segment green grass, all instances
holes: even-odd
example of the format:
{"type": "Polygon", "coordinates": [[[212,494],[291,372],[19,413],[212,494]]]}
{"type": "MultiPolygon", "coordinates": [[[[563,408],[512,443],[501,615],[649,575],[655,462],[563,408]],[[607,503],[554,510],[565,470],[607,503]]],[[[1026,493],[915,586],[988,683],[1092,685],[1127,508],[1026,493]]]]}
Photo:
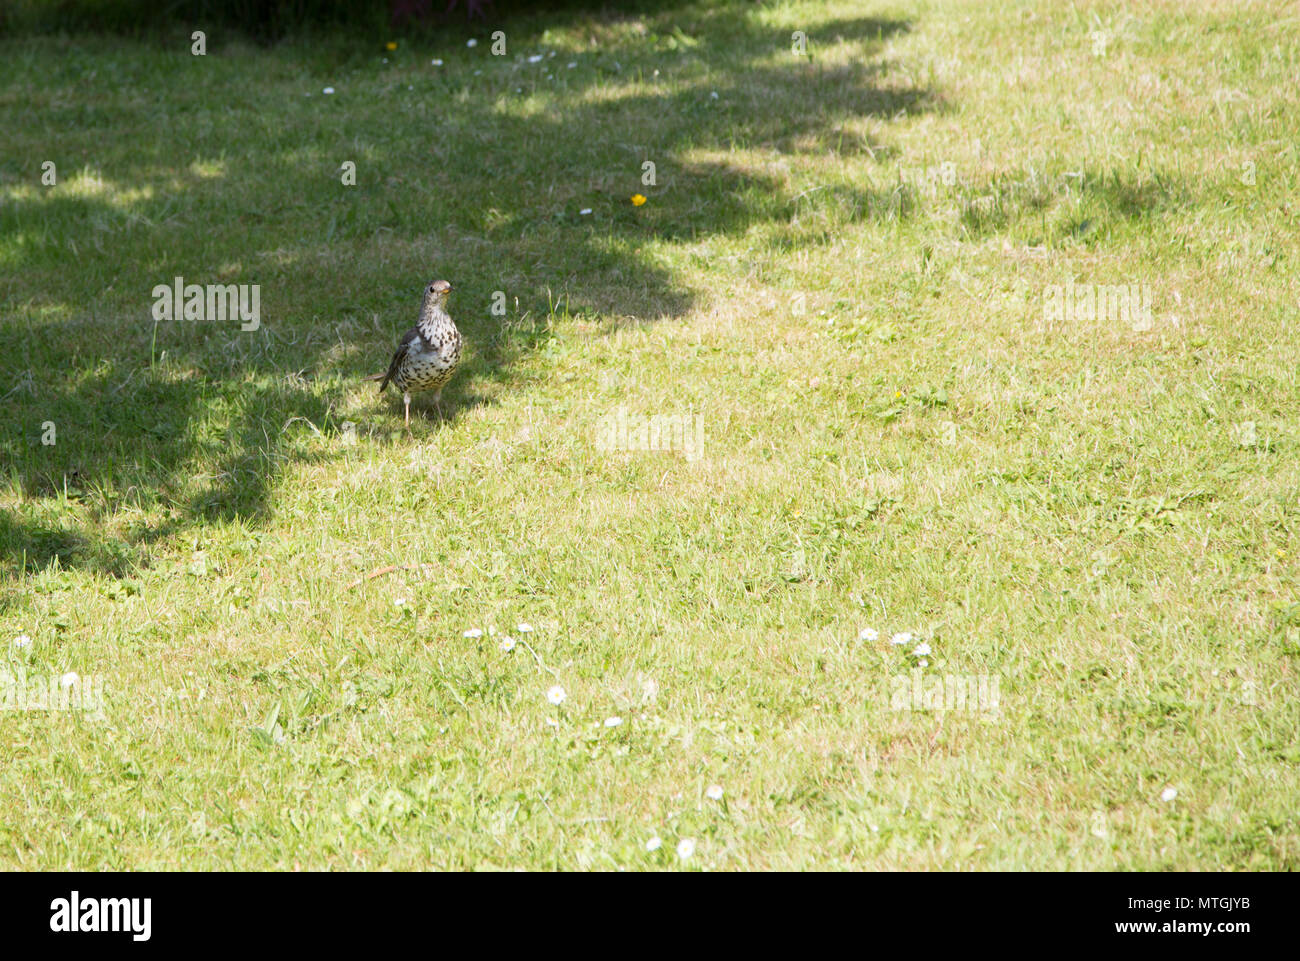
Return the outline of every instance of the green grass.
{"type": "Polygon", "coordinates": [[[507,22],[508,56],[490,56],[490,25],[432,40],[332,36],[259,49],[213,33],[206,58],[190,56],[187,30],[156,44],[80,36],[0,39],[0,658],[35,679],[73,671],[104,684],[102,713],[0,711],[0,866],[12,868],[467,868],[1293,869],[1299,866],[1300,444],[1297,250],[1300,24],[1284,3],[711,3],[594,19],[564,13],[507,22]],[[408,435],[397,403],[359,378],[381,368],[435,275],[456,283],[451,309],[470,344],[439,421],[424,401],[408,435]],[[261,284],[261,327],[151,319],[153,286],[186,282],[261,284]],[[1149,285],[1151,321],[1045,319],[1049,285],[1149,285]],[[631,416],[700,416],[702,453],[604,449],[599,425],[622,408],[631,416]],[[897,710],[890,694],[917,667],[926,677],[994,680],[999,710],[897,710]],[[792,31],[807,32],[810,57],[792,56],[792,31]],[[57,163],[58,185],[40,185],[43,161],[57,163]]]}

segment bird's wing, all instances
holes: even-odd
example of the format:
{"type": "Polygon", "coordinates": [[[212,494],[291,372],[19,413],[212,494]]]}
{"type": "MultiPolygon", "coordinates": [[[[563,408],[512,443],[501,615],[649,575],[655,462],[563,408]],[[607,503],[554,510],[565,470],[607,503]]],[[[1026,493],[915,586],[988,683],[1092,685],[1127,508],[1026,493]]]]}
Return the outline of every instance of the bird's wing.
{"type": "Polygon", "coordinates": [[[391,379],[395,377],[410,347],[420,336],[418,328],[412,328],[402,338],[395,352],[387,372],[380,383],[379,392],[382,393],[391,379]]]}

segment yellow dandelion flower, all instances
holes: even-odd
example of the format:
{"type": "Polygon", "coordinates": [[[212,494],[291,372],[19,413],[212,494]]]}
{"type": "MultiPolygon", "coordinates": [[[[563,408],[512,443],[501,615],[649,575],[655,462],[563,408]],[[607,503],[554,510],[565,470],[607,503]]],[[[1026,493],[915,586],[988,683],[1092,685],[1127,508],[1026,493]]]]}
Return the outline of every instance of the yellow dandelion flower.
{"type": "Polygon", "coordinates": [[[385,47],[388,51],[392,51],[396,50],[398,45],[396,41],[390,41],[385,44],[385,47]]]}
{"type": "Polygon", "coordinates": [[[631,199],[632,204],[638,207],[643,205],[647,202],[647,198],[645,196],[638,193],[633,195],[631,199]]]}

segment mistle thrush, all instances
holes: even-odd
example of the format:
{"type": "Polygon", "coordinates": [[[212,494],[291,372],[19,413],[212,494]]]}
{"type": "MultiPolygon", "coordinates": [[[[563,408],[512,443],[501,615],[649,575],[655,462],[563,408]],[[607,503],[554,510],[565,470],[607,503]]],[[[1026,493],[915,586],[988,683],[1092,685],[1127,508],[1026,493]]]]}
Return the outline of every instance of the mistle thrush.
{"type": "Polygon", "coordinates": [[[447,280],[436,280],[425,287],[423,303],[416,326],[403,335],[386,373],[373,375],[365,379],[380,381],[379,392],[383,392],[391,381],[403,394],[406,425],[409,429],[409,412],[411,392],[434,390],[434,401],[441,417],[440,393],[443,387],[453,374],[461,357],[463,338],[445,308],[447,297],[453,288],[447,280]]]}

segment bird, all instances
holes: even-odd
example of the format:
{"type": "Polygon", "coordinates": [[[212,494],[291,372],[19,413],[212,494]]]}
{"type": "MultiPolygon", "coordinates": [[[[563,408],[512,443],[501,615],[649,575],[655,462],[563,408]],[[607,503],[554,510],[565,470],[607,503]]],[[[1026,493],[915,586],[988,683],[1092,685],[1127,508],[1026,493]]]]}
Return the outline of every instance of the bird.
{"type": "Polygon", "coordinates": [[[410,427],[409,409],[412,392],[434,390],[434,403],[442,417],[440,398],[442,389],[453,374],[460,361],[464,340],[446,309],[447,298],[454,288],[447,280],[436,280],[425,286],[422,305],[416,325],[402,336],[386,373],[371,375],[364,380],[380,382],[379,392],[383,393],[390,382],[403,393],[406,428],[410,427]]]}

